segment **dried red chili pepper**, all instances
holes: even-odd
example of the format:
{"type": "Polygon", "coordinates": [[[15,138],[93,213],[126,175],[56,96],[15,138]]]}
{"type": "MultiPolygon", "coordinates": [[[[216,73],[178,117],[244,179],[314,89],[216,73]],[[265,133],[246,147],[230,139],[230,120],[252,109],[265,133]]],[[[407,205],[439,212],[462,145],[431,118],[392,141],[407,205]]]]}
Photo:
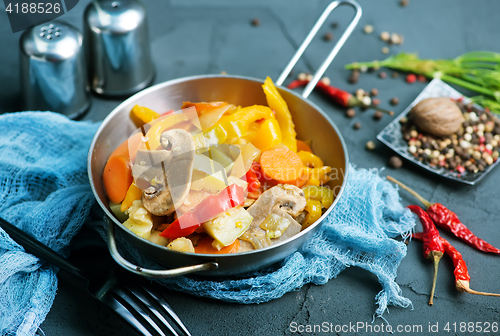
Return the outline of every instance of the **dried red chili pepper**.
{"type": "MultiPolygon", "coordinates": [[[[334,100],[335,102],[344,107],[350,107],[363,106],[373,108],[390,115],[394,114],[395,112],[381,109],[373,105],[366,105],[360,100],[349,92],[345,91],[319,81],[316,86],[319,90],[334,100]]],[[[293,80],[286,88],[293,89],[305,86],[309,83],[309,80],[293,80]]]]}
{"type": "Polygon", "coordinates": [[[454,234],[458,238],[481,251],[489,253],[500,254],[500,250],[477,236],[461,222],[456,214],[439,203],[431,203],[414,191],[402,183],[387,175],[387,179],[397,184],[402,188],[406,190],[416,197],[420,202],[426,206],[427,212],[437,226],[446,230],[454,234]]]}
{"type": "MultiPolygon", "coordinates": [[[[441,237],[441,241],[445,252],[452,260],[454,267],[455,285],[458,291],[477,295],[494,296],[500,297],[500,294],[484,292],[475,291],[470,288],[470,276],[465,262],[460,252],[455,248],[445,239],[441,237]]],[[[414,233],[412,237],[423,241],[423,233],[414,233]]]]}
{"type": "Polygon", "coordinates": [[[439,233],[434,224],[432,220],[426,212],[420,207],[416,205],[411,205],[407,207],[409,209],[418,216],[422,225],[423,229],[423,243],[424,257],[429,260],[432,260],[434,265],[434,272],[431,291],[429,305],[433,305],[433,299],[437,278],[439,262],[442,257],[444,253],[444,250],[439,233]]]}

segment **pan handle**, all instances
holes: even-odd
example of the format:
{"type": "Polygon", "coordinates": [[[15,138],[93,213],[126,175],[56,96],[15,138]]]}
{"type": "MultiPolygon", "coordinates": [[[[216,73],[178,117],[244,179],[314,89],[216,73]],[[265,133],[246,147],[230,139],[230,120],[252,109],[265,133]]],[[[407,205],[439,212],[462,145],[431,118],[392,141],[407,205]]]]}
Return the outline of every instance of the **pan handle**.
{"type": "Polygon", "coordinates": [[[122,257],[118,251],[116,243],[114,227],[114,223],[105,216],[104,220],[107,224],[108,228],[108,248],[113,259],[123,268],[133,273],[150,278],[169,278],[184,275],[195,272],[202,271],[213,270],[218,268],[218,263],[212,262],[189,266],[166,270],[161,270],[145,269],[131,263],[122,257]]]}
{"type": "Polygon", "coordinates": [[[281,86],[291,71],[303,54],[312,40],[333,10],[340,5],[349,5],[353,7],[356,12],[354,17],[349,25],[328,56],[318,69],[302,93],[302,98],[307,98],[314,88],[330,64],[354,29],[359,21],[362,14],[362,10],[359,4],[353,0],[338,0],[330,3],[316,22],[313,27],[280,75],[276,81],[276,84],[281,86]]]}

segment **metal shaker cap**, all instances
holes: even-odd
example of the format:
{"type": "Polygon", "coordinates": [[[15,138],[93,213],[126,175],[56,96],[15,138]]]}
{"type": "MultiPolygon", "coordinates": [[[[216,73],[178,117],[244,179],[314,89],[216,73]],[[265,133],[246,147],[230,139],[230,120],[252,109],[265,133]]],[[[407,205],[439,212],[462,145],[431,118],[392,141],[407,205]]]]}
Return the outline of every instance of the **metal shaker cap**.
{"type": "Polygon", "coordinates": [[[64,114],[71,118],[78,118],[87,110],[90,104],[82,42],[82,35],[77,28],[61,21],[52,21],[52,22],[33,27],[24,32],[20,40],[20,49],[21,81],[24,98],[24,108],[30,110],[45,110],[57,112],[64,114]]]}
{"type": "Polygon", "coordinates": [[[92,89],[99,94],[114,96],[130,95],[148,86],[154,78],[155,72],[150,51],[146,12],[145,8],[139,0],[95,0],[88,5],[84,15],[85,37],[84,41],[87,54],[90,81],[92,89]]]}

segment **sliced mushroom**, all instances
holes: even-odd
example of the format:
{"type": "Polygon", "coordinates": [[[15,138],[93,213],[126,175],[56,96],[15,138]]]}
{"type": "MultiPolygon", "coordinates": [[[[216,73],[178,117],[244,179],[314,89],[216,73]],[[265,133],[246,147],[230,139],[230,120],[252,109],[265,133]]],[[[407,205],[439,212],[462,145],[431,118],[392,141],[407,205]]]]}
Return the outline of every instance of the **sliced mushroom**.
{"type": "Polygon", "coordinates": [[[182,205],[190,190],[195,150],[195,145],[192,136],[186,131],[179,129],[164,131],[161,135],[161,144],[164,149],[156,150],[138,150],[135,162],[132,171],[134,179],[138,185],[143,185],[140,181],[146,181],[149,187],[143,191],[142,200],[144,208],[153,214],[159,216],[169,215],[182,205]]]}
{"type": "Polygon", "coordinates": [[[144,207],[151,213],[158,216],[163,216],[172,213],[175,209],[174,205],[169,189],[163,187],[157,189],[154,185],[144,190],[142,196],[142,202],[144,207]]]}
{"type": "MultiPolygon", "coordinates": [[[[260,228],[260,224],[272,213],[284,217],[290,221],[290,224],[278,239],[270,239],[270,243],[273,244],[283,241],[300,232],[302,226],[294,219],[304,210],[306,203],[304,193],[300,188],[290,185],[279,185],[269,189],[262,194],[248,210],[248,213],[253,217],[253,221],[248,229],[240,239],[245,240],[245,236],[254,239],[246,239],[257,249],[260,243],[254,241],[257,237],[265,237],[266,231],[260,228]]],[[[269,244],[263,240],[262,244],[269,244]]]]}
{"type": "Polygon", "coordinates": [[[273,187],[264,192],[248,210],[255,220],[263,220],[271,213],[273,208],[277,206],[285,211],[295,218],[304,210],[306,203],[304,192],[298,187],[291,185],[280,185],[273,187]]]}

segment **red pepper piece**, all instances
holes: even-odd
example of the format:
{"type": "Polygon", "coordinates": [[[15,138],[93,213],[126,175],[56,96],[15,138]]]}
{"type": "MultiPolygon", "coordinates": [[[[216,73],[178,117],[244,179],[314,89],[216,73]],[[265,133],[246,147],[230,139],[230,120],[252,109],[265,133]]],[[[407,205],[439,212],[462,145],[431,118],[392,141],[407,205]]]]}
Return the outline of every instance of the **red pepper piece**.
{"type": "Polygon", "coordinates": [[[260,196],[261,192],[261,181],[259,180],[260,168],[259,164],[255,162],[253,162],[251,167],[249,170],[246,174],[246,180],[248,184],[248,190],[247,197],[252,199],[256,199],[260,196]]]}
{"type": "Polygon", "coordinates": [[[434,265],[434,272],[431,291],[429,305],[433,305],[433,299],[437,278],[439,262],[442,257],[444,253],[444,248],[442,244],[440,235],[434,224],[432,220],[426,212],[420,207],[415,205],[411,205],[407,207],[419,217],[421,223],[423,228],[423,243],[424,257],[429,260],[432,260],[434,265]]]}
{"type": "MultiPolygon", "coordinates": [[[[348,107],[365,106],[360,100],[348,92],[324,83],[323,81],[318,81],[315,87],[328,96],[334,101],[340,105],[344,107],[348,107]]],[[[309,83],[309,80],[293,80],[286,88],[292,89],[305,86],[309,83]]],[[[393,116],[394,112],[381,109],[375,106],[370,105],[369,107],[376,108],[382,112],[383,112],[393,116]]]]}
{"type": "Polygon", "coordinates": [[[388,175],[387,179],[397,184],[415,196],[420,202],[426,206],[427,212],[437,226],[446,230],[454,234],[458,238],[475,248],[481,251],[489,253],[500,254],[500,250],[477,236],[461,222],[456,214],[448,209],[443,205],[439,203],[431,203],[425,199],[413,190],[400,182],[389,176],[388,175]]]}
{"type": "Polygon", "coordinates": [[[243,204],[245,200],[244,192],[243,188],[235,184],[232,184],[221,191],[219,194],[210,196],[205,199],[193,209],[178,218],[164,230],[160,234],[160,236],[171,239],[174,239],[187,236],[191,234],[203,223],[216,217],[232,208],[243,204]]]}
{"type": "Polygon", "coordinates": [[[249,170],[246,174],[246,178],[248,185],[248,192],[253,192],[259,189],[261,185],[261,183],[258,177],[257,172],[257,168],[255,168],[258,164],[254,162],[249,170]]]}
{"type": "MultiPolygon", "coordinates": [[[[500,297],[500,294],[483,292],[475,291],[470,288],[470,275],[467,268],[466,264],[460,252],[454,247],[445,239],[441,237],[441,241],[445,252],[452,260],[454,267],[455,285],[458,291],[477,295],[494,296],[500,297]]],[[[412,237],[423,241],[423,233],[415,233],[412,237]]]]}

